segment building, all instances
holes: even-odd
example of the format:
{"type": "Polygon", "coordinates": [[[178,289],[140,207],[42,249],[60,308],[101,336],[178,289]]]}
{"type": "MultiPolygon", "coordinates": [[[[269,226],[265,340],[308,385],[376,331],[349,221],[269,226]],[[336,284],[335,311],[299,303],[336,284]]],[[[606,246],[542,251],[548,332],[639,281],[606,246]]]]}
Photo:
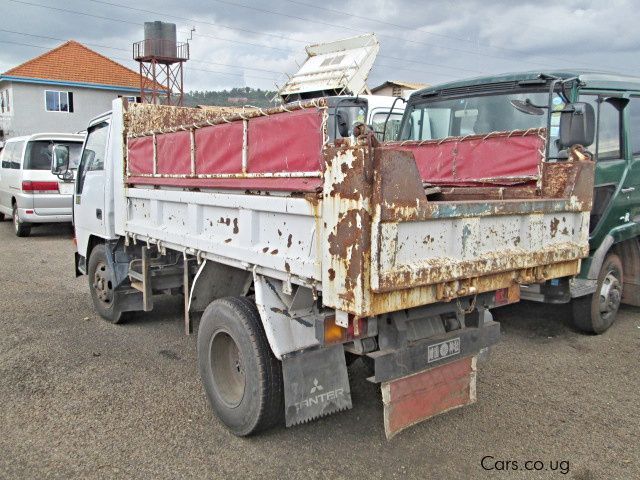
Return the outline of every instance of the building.
{"type": "Polygon", "coordinates": [[[8,138],[42,132],[76,132],[84,130],[89,120],[99,114],[110,109],[112,100],[118,97],[126,97],[133,101],[139,100],[140,91],[140,74],[74,41],[71,40],[0,75],[0,142],[8,138]]]}
{"type": "Polygon", "coordinates": [[[371,89],[372,94],[377,95],[404,97],[416,90],[418,90],[430,86],[429,84],[423,83],[396,81],[387,81],[382,84],[371,89]]]}

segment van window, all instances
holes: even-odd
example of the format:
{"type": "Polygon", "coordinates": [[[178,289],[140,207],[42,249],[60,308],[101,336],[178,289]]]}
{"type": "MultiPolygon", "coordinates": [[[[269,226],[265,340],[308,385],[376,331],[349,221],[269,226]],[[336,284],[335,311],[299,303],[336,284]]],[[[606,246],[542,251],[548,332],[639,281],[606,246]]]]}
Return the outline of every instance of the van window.
{"type": "Polygon", "coordinates": [[[3,169],[20,169],[22,150],[25,142],[10,142],[5,145],[2,154],[2,160],[1,165],[3,169]]]}
{"type": "Polygon", "coordinates": [[[70,169],[77,168],[81,152],[82,144],[78,142],[57,142],[46,140],[42,141],[33,141],[28,143],[25,155],[24,170],[50,170],[52,157],[53,148],[55,144],[68,145],[70,157],[69,162],[70,169]]]}
{"type": "Polygon", "coordinates": [[[1,153],[0,151],[0,167],[3,169],[10,169],[10,162],[9,158],[11,154],[11,150],[13,149],[13,143],[7,143],[4,147],[2,151],[1,153]]]}
{"type": "Polygon", "coordinates": [[[630,141],[631,141],[632,153],[634,155],[640,155],[640,97],[631,97],[629,105],[629,131],[631,136],[630,141]]]}

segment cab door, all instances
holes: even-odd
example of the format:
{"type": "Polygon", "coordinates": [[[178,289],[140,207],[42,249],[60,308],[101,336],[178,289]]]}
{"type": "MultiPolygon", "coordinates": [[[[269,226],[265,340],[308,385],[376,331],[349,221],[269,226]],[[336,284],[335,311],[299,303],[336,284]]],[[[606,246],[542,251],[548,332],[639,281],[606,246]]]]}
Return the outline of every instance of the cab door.
{"type": "Polygon", "coordinates": [[[88,130],[87,136],[78,168],[74,197],[74,223],[79,252],[85,252],[88,239],[92,234],[101,237],[106,237],[105,216],[105,162],[110,130],[109,121],[106,120],[92,126],[88,130]]]}
{"type": "Polygon", "coordinates": [[[631,222],[640,223],[640,92],[639,94],[630,96],[626,109],[625,124],[626,140],[625,144],[628,156],[630,159],[629,171],[622,190],[628,194],[628,203],[627,207],[631,222]]]}
{"type": "Polygon", "coordinates": [[[596,128],[595,143],[588,149],[595,154],[596,162],[593,204],[590,222],[591,246],[592,250],[596,249],[612,228],[628,221],[627,208],[631,195],[636,193],[636,187],[628,185],[627,178],[630,166],[630,162],[625,150],[623,131],[623,119],[628,100],[616,94],[595,93],[581,96],[581,100],[592,104],[596,113],[596,128]]]}

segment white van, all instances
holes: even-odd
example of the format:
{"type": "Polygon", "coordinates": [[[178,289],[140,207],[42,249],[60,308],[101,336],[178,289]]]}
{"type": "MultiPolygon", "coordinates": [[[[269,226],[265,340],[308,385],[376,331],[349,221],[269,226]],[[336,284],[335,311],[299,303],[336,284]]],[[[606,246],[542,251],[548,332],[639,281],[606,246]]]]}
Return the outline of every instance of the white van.
{"type": "Polygon", "coordinates": [[[43,133],[22,137],[18,137],[7,140],[0,154],[0,221],[7,217],[12,217],[16,235],[22,237],[29,236],[33,224],[39,223],[72,222],[72,209],[73,177],[64,180],[51,173],[52,153],[55,145],[68,145],[70,169],[75,169],[79,163],[84,135],[43,133]]]}

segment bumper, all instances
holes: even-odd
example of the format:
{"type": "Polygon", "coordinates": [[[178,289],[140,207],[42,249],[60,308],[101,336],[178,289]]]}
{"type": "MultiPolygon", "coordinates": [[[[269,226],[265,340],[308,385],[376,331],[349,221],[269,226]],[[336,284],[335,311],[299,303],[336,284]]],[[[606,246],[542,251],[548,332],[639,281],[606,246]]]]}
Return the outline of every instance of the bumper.
{"type": "Polygon", "coordinates": [[[18,208],[18,217],[21,222],[32,223],[63,223],[72,221],[72,214],[70,208],[40,208],[36,210],[34,209],[28,209],[18,208]]]}
{"type": "Polygon", "coordinates": [[[387,382],[459,360],[460,358],[475,356],[482,350],[497,343],[500,337],[500,324],[493,321],[488,321],[479,327],[469,327],[452,331],[440,336],[430,338],[416,342],[404,348],[390,351],[376,351],[367,355],[374,360],[375,370],[374,377],[368,379],[374,382],[387,382]]]}

